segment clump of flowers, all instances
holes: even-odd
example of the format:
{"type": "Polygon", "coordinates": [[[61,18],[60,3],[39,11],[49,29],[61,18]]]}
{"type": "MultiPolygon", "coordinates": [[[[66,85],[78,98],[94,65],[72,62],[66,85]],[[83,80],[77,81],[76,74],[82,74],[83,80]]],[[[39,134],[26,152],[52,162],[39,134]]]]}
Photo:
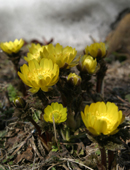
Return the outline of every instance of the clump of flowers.
{"type": "Polygon", "coordinates": [[[74,85],[75,86],[80,84],[81,82],[81,77],[74,73],[70,73],[67,78],[67,81],[74,85]]]}
{"type": "Polygon", "coordinates": [[[50,59],[60,67],[58,68],[67,68],[67,69],[74,66],[78,64],[79,58],[77,59],[75,59],[77,52],[74,47],[74,50],[73,48],[68,46],[64,48],[58,43],[55,47],[51,44],[50,44],[46,46],[41,54],[41,57],[44,58],[48,58],[50,59]]]}
{"type": "MultiPolygon", "coordinates": [[[[68,46],[64,48],[59,43],[55,46],[51,44],[43,46],[39,44],[31,44],[27,57],[23,57],[28,63],[23,65],[22,67],[19,67],[19,62],[22,55],[19,51],[22,46],[22,41],[15,40],[14,44],[9,42],[4,46],[0,45],[7,54],[16,67],[16,70],[23,83],[32,88],[29,91],[33,93],[34,101],[30,100],[30,95],[23,93],[24,97],[22,98],[19,97],[14,100],[14,104],[17,109],[16,116],[24,120],[30,121],[36,128],[39,138],[48,152],[52,149],[52,144],[57,145],[58,149],[60,149],[60,141],[64,140],[62,144],[63,146],[65,141],[70,141],[64,145],[69,146],[71,142],[75,143],[82,138],[86,139],[86,135],[91,141],[96,140],[96,141],[100,147],[101,155],[101,162],[104,167],[111,166],[112,160],[109,160],[110,156],[108,147],[108,160],[105,155],[106,155],[107,144],[116,143],[117,145],[123,135],[127,137],[126,133],[122,133],[125,125],[123,113],[114,103],[109,102],[106,103],[98,101],[104,100],[103,81],[107,69],[105,60],[106,50],[104,43],[95,43],[86,47],[84,56],[80,60],[80,56],[76,58],[77,51],[73,48],[68,46]],[[90,133],[84,133],[85,129],[80,126],[83,122],[90,133]],[[82,111],[85,103],[91,102],[89,101],[97,102],[90,105],[86,105],[84,111],[82,111]],[[76,66],[76,64],[79,71],[73,70],[71,73],[71,67],[76,66]],[[95,82],[90,80],[95,72],[95,82]],[[29,102],[25,101],[26,96],[29,102]],[[115,142],[114,137],[120,135],[116,138],[115,142]],[[72,73],[74,71],[78,74],[72,73]],[[33,101],[33,107],[31,106],[33,101]],[[93,83],[96,82],[96,85],[93,83]]],[[[70,145],[70,149],[74,150],[70,145]]]]}
{"type": "Polygon", "coordinates": [[[29,90],[33,93],[35,93],[39,91],[39,89],[40,89],[45,92],[49,91],[50,87],[56,84],[59,78],[59,68],[57,64],[53,63],[51,59],[49,59],[43,58],[42,60],[41,58],[40,64],[38,61],[34,60],[32,60],[28,62],[28,67],[25,63],[21,68],[20,66],[21,72],[18,72],[19,77],[21,78],[24,83],[30,87],[33,87],[29,90]]]}
{"type": "Polygon", "coordinates": [[[51,103],[51,105],[48,105],[44,110],[44,116],[43,116],[45,121],[48,122],[53,123],[53,117],[56,124],[57,122],[58,124],[66,121],[67,119],[67,108],[64,108],[63,105],[56,102],[57,103],[51,103]]]}
{"type": "Polygon", "coordinates": [[[44,47],[44,46],[39,45],[41,44],[36,44],[32,43],[30,49],[29,47],[29,52],[27,53],[27,57],[24,57],[24,59],[28,62],[34,59],[38,61],[38,63],[41,59],[41,55],[39,54],[43,51],[44,47]]]}
{"type": "Polygon", "coordinates": [[[108,135],[112,135],[118,132],[118,126],[124,121],[124,117],[122,113],[122,111],[118,111],[118,108],[114,103],[108,102],[106,104],[103,102],[98,102],[96,103],[92,103],[89,107],[87,104],[84,110],[84,114],[82,111],[81,113],[82,119],[85,125],[90,132],[94,135],[102,135],[100,134],[108,135]]]}
{"type": "Polygon", "coordinates": [[[6,53],[10,55],[10,54],[14,53],[18,53],[24,44],[24,40],[22,39],[19,40],[17,39],[16,38],[14,42],[10,41],[8,42],[0,43],[0,48],[6,53]]]}
{"type": "Polygon", "coordinates": [[[83,71],[87,71],[89,74],[92,74],[96,72],[98,68],[98,66],[96,58],[94,59],[92,56],[88,55],[84,55],[81,60],[81,66],[83,71]]]}
{"type": "Polygon", "coordinates": [[[106,53],[106,50],[105,43],[101,42],[99,43],[94,43],[89,46],[88,45],[85,49],[85,54],[90,55],[91,55],[91,56],[96,58],[97,56],[97,58],[100,57],[100,58],[105,57],[106,53]]]}

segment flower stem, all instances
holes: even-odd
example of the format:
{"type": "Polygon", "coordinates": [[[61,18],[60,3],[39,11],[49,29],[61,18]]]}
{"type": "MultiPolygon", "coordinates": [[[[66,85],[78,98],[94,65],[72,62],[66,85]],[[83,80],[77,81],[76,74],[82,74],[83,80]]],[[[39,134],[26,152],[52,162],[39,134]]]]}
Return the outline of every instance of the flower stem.
{"type": "Polygon", "coordinates": [[[114,159],[114,151],[108,150],[108,169],[111,170],[112,163],[114,159]]]}
{"type": "Polygon", "coordinates": [[[103,81],[104,77],[97,76],[97,80],[96,91],[98,93],[103,94],[103,81]]]}
{"type": "Polygon", "coordinates": [[[103,82],[105,75],[107,69],[106,64],[104,60],[101,60],[100,63],[100,69],[97,73],[96,75],[97,77],[96,92],[99,93],[101,93],[103,96],[103,82]]]}
{"type": "Polygon", "coordinates": [[[107,167],[106,160],[106,151],[104,147],[100,149],[101,155],[101,164],[106,168],[107,167]]]}
{"type": "Polygon", "coordinates": [[[45,108],[48,104],[49,102],[46,96],[42,90],[40,89],[37,93],[38,96],[42,103],[44,107],[45,108]]]}

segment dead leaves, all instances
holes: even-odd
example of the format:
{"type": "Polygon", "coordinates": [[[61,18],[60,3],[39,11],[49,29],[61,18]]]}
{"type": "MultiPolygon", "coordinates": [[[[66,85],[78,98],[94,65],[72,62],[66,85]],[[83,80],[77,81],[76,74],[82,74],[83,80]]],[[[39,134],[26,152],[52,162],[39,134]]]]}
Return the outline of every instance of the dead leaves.
{"type": "Polygon", "coordinates": [[[20,162],[24,159],[25,160],[32,162],[33,158],[33,151],[32,147],[28,147],[26,150],[25,152],[24,150],[24,152],[20,154],[18,152],[16,159],[15,158],[14,163],[18,164],[20,162]]]}

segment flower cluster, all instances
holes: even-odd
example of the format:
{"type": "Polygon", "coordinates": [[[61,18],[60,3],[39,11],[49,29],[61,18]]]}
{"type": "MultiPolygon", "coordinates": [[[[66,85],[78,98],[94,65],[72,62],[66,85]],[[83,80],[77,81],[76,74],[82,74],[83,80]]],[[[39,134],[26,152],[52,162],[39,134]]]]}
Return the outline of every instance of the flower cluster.
{"type": "Polygon", "coordinates": [[[30,48],[29,47],[29,52],[27,53],[27,57],[24,57],[24,58],[28,63],[28,67],[27,65],[23,65],[21,68],[21,72],[23,73],[18,72],[18,74],[24,83],[29,86],[32,87],[31,92],[34,93],[38,92],[39,89],[42,89],[42,91],[47,92],[50,88],[51,86],[56,84],[58,80],[59,73],[58,69],[63,68],[67,68],[67,69],[74,66],[78,64],[79,58],[75,59],[77,52],[76,50],[71,47],[68,46],[64,48],[59,44],[56,44],[55,48],[52,44],[51,44],[44,46],[39,45],[41,44],[32,44],[30,48]],[[33,68],[32,66],[33,64],[33,68]],[[53,67],[54,65],[54,69],[53,67]]]}
{"type": "Polygon", "coordinates": [[[44,46],[39,45],[41,44],[34,45],[36,44],[32,44],[31,48],[29,49],[29,53],[26,55],[28,56],[23,58],[27,61],[27,62],[31,60],[35,59],[40,62],[40,61],[42,58],[46,58],[50,59],[60,67],[58,68],[66,67],[64,68],[69,68],[75,66],[77,63],[78,65],[79,58],[75,60],[74,60],[76,56],[77,52],[76,50],[71,47],[68,46],[64,48],[58,43],[55,47],[51,44],[44,46]]]}
{"type": "Polygon", "coordinates": [[[107,170],[107,163],[110,170],[113,159],[109,159],[113,157],[112,152],[106,151],[105,149],[110,146],[112,142],[118,144],[122,142],[122,138],[125,142],[129,136],[128,130],[123,127],[127,126],[127,122],[123,122],[125,118],[122,112],[114,103],[108,102],[98,102],[103,100],[103,81],[107,68],[105,58],[107,51],[104,43],[94,43],[86,47],[85,50],[84,56],[78,57],[76,49],[68,46],[64,48],[58,43],[54,46],[53,44],[43,45],[32,43],[29,47],[29,51],[24,58],[27,64],[20,67],[20,60],[22,57],[21,49],[24,44],[24,40],[20,39],[20,40],[17,39],[13,42],[0,43],[0,47],[12,62],[16,71],[23,82],[21,82],[21,92],[23,92],[23,97],[17,97],[14,101],[14,105],[17,109],[13,116],[16,116],[21,119],[30,121],[35,127],[44,147],[45,147],[48,152],[52,149],[52,144],[57,144],[59,150],[60,148],[59,141],[68,141],[67,146],[72,142],[76,142],[79,137],[86,137],[86,135],[80,133],[86,130],[80,126],[84,124],[88,131],[88,137],[97,141],[100,147],[101,155],[101,163],[107,170]],[[30,87],[31,87],[30,92],[33,93],[34,101],[37,101],[37,97],[41,100],[33,104],[33,108],[30,110],[30,103],[32,107],[32,101],[27,102],[24,97],[28,97],[26,87],[23,83],[30,87]],[[85,100],[90,101],[92,100],[96,102],[85,106],[84,111],[83,110],[85,100]],[[71,68],[77,65],[78,71],[72,70],[77,73],[71,73],[71,68]],[[93,76],[95,81],[90,81],[93,76]],[[106,157],[106,153],[108,153],[108,160],[106,157]],[[32,111],[36,108],[36,112],[32,111]],[[96,87],[94,84],[96,81],[96,87]]]}
{"type": "MultiPolygon", "coordinates": [[[[23,58],[29,63],[23,65],[18,73],[19,76],[25,84],[32,88],[29,90],[33,93],[37,93],[40,89],[45,92],[47,92],[52,88],[50,87],[54,85],[59,81],[59,76],[60,68],[64,68],[68,69],[75,66],[79,63],[80,57],[76,58],[77,51],[71,47],[68,46],[64,48],[59,44],[57,44],[54,46],[51,44],[44,46],[37,44],[32,44],[26,57],[23,58]]],[[[103,134],[106,135],[110,135],[114,134],[118,131],[118,127],[124,119],[124,117],[121,111],[118,111],[118,107],[113,103],[108,102],[106,105],[104,102],[97,102],[85,107],[84,112],[85,113],[81,112],[82,119],[85,125],[90,132],[95,135],[99,135],[103,134]]],[[[106,53],[106,48],[104,43],[95,43],[85,48],[85,55],[81,59],[81,71],[87,71],[88,74],[92,74],[96,72],[99,68],[98,59],[105,57],[106,53]]],[[[44,120],[47,122],[53,122],[53,118],[56,123],[60,123],[66,121],[67,117],[67,109],[62,107],[64,105],[56,103],[49,104],[44,110],[44,120]]],[[[1,43],[0,46],[3,51],[8,54],[18,53],[24,43],[23,39],[17,40],[17,39],[13,42],[9,42],[1,43]]],[[[70,73],[67,77],[67,81],[75,86],[81,83],[81,77],[74,73],[70,73]]]]}

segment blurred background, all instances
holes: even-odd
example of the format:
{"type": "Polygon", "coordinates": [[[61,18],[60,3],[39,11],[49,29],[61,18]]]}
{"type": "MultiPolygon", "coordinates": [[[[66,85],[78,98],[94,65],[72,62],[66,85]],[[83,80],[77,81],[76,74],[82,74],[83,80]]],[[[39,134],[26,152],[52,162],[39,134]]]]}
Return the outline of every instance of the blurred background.
{"type": "Polygon", "coordinates": [[[42,41],[44,37],[48,42],[52,38],[54,39],[53,43],[59,43],[64,46],[68,45],[74,47],[78,50],[82,50],[85,46],[92,43],[91,35],[96,41],[103,41],[107,35],[111,30],[110,26],[116,19],[121,11],[122,11],[130,6],[130,0],[70,0],[24,0],[20,1],[16,0],[0,0],[0,42],[7,41],[12,41],[17,38],[19,39],[22,38],[28,41],[35,39],[42,41]]]}

